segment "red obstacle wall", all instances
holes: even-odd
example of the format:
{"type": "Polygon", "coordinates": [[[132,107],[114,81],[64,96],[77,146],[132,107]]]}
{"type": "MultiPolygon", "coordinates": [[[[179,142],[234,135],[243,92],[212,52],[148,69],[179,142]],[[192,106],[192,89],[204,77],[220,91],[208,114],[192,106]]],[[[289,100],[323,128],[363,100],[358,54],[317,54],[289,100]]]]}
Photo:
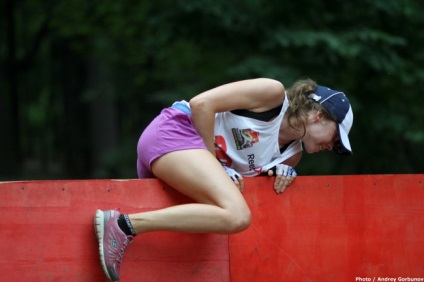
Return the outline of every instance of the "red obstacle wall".
{"type": "MultiPolygon", "coordinates": [[[[253,223],[249,229],[239,234],[228,236],[212,234],[195,235],[164,232],[150,233],[137,237],[127,250],[121,269],[121,281],[238,281],[367,281],[359,279],[397,278],[418,278],[424,280],[424,174],[414,175],[383,175],[299,177],[284,194],[276,195],[272,189],[272,179],[264,177],[246,179],[244,195],[252,211],[253,223]]],[[[107,281],[100,267],[92,221],[95,210],[119,207],[124,213],[155,209],[191,201],[187,198],[155,179],[144,180],[37,181],[0,183],[0,273],[3,281],[107,281]]]]}

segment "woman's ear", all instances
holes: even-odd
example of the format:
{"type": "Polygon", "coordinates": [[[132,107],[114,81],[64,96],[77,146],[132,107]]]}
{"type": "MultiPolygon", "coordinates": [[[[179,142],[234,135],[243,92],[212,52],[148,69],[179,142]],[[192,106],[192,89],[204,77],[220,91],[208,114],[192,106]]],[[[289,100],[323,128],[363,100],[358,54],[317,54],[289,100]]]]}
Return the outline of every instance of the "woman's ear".
{"type": "Polygon", "coordinates": [[[322,111],[321,110],[317,110],[314,117],[316,121],[319,121],[324,118],[324,115],[322,111]]]}

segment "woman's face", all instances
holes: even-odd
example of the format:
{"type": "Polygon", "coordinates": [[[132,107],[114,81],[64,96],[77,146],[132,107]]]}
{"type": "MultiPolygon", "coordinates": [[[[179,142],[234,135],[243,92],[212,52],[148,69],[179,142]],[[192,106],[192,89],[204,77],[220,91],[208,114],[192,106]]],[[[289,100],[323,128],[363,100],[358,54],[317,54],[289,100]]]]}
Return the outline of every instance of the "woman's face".
{"type": "Polygon", "coordinates": [[[324,117],[321,111],[313,111],[309,113],[309,115],[306,124],[306,131],[305,135],[301,139],[304,145],[305,150],[309,153],[315,153],[324,150],[332,150],[335,142],[339,139],[337,127],[336,123],[325,118],[324,117]]]}

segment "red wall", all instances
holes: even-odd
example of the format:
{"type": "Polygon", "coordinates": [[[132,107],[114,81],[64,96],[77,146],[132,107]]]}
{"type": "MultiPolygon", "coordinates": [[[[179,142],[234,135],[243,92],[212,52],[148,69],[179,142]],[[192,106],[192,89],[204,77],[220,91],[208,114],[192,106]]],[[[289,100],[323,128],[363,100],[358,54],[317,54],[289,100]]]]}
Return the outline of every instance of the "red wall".
{"type": "MultiPolygon", "coordinates": [[[[264,177],[246,179],[245,198],[252,210],[253,224],[249,229],[241,233],[229,236],[210,234],[197,235],[162,232],[145,234],[136,238],[126,252],[121,269],[121,281],[244,281],[362,281],[359,279],[397,278],[424,278],[424,174],[414,175],[380,175],[299,177],[284,194],[276,195],[272,189],[272,180],[264,177]]],[[[92,222],[95,209],[109,209],[119,207],[124,213],[155,209],[191,201],[155,179],[144,180],[37,181],[0,183],[0,272],[2,281],[106,281],[100,266],[92,222]]]]}

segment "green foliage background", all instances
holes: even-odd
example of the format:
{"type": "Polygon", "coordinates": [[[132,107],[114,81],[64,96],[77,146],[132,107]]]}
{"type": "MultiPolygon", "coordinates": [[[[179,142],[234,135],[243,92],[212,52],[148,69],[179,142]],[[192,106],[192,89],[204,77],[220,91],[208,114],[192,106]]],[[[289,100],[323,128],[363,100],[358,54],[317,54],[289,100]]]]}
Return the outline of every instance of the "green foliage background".
{"type": "Polygon", "coordinates": [[[309,77],[321,84],[345,91],[350,99],[354,110],[354,124],[350,138],[355,155],[347,159],[330,153],[306,155],[297,169],[300,175],[330,174],[423,173],[424,131],[423,95],[424,63],[423,2],[418,0],[294,1],[251,0],[243,1],[203,0],[143,1],[85,1],[79,0],[53,1],[5,0],[0,5],[0,64],[0,180],[76,178],[135,178],[136,146],[141,131],[162,109],[176,100],[187,99],[214,86],[240,79],[267,77],[278,79],[288,87],[297,79],[309,77]]]}

